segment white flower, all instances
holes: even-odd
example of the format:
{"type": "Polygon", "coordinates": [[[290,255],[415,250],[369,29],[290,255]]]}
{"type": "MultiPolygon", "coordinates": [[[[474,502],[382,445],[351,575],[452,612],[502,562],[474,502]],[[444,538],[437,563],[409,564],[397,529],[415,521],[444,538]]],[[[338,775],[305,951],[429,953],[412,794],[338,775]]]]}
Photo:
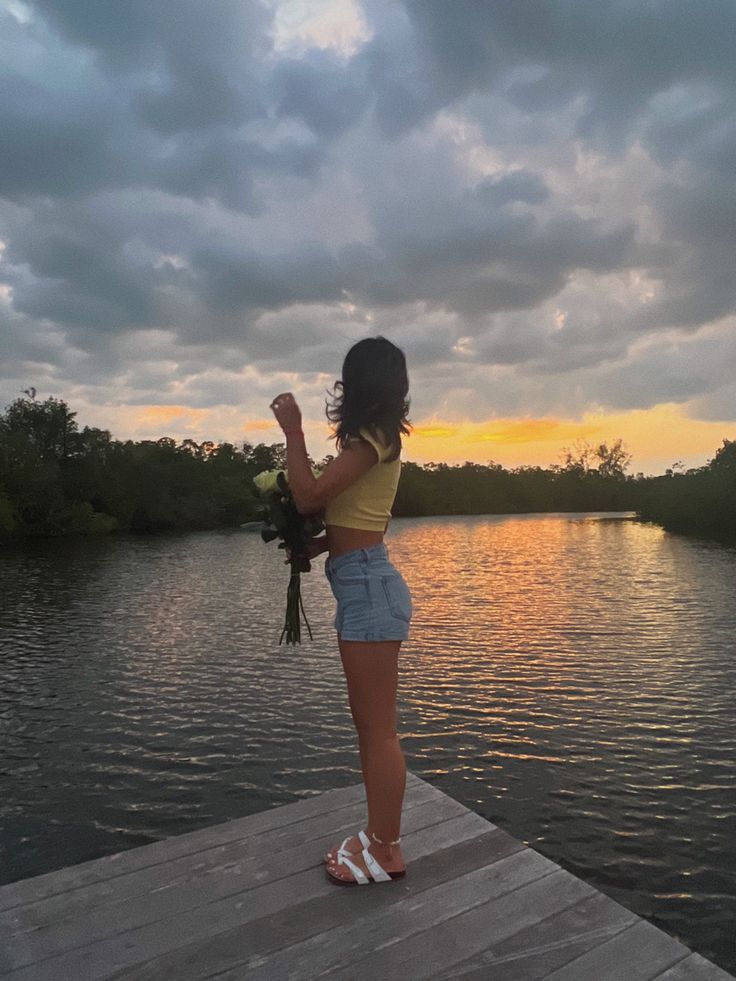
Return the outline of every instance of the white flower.
{"type": "MultiPolygon", "coordinates": [[[[279,474],[283,473],[288,485],[288,469],[278,470],[263,471],[254,477],[253,481],[257,489],[263,494],[279,491],[277,480],[279,474]]],[[[316,480],[321,474],[321,469],[314,467],[310,469],[316,480]]]]}
{"type": "Polygon", "coordinates": [[[261,472],[254,477],[253,481],[257,489],[263,494],[279,490],[277,482],[278,475],[283,472],[286,479],[288,480],[287,471],[275,470],[261,472]]]}

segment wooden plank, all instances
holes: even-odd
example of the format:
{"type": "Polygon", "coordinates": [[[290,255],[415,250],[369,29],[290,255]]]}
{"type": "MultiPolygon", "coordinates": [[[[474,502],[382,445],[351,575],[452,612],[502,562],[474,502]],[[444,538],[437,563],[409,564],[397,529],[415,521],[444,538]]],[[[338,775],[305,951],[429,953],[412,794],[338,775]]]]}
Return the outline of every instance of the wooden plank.
{"type": "MultiPolygon", "coordinates": [[[[303,901],[324,896],[341,887],[331,884],[323,873],[321,857],[311,867],[296,873],[242,891],[151,923],[107,937],[104,941],[77,948],[19,968],[10,975],[13,981],[59,981],[63,979],[106,979],[117,970],[140,963],[193,941],[210,937],[253,918],[265,917],[294,905],[296,896],[303,901]]],[[[409,836],[406,849],[407,861],[422,858],[438,849],[477,837],[488,832],[488,823],[470,811],[409,836]]],[[[25,934],[28,949],[10,947],[10,954],[29,962],[37,956],[36,939],[25,934]]],[[[390,885],[401,888],[400,882],[390,885]]]]}
{"type": "MultiPolygon", "coordinates": [[[[11,943],[29,952],[31,946],[23,943],[24,933],[33,937],[33,949],[37,958],[52,956],[174,915],[226,897],[245,893],[257,885],[280,879],[316,866],[327,847],[341,839],[343,829],[334,826],[342,817],[327,813],[297,826],[291,825],[195,854],[196,862],[189,856],[153,866],[114,880],[82,887],[42,901],[15,908],[0,915],[0,931],[9,935],[11,943]]],[[[444,796],[407,808],[403,816],[404,833],[408,835],[423,828],[430,828],[441,821],[472,813],[451,798],[444,796]]],[[[14,967],[30,962],[16,960],[14,967]]]]}
{"type": "Polygon", "coordinates": [[[736,981],[726,973],[414,775],[408,774],[402,832],[409,872],[406,878],[383,886],[340,888],[327,879],[321,860],[325,848],[354,830],[364,818],[365,800],[362,783],[46,875],[0,887],[0,965],[0,975],[8,981],[219,981],[272,981],[316,978],[357,981],[449,981],[453,979],[507,981],[736,981]]]}
{"type": "MultiPolygon", "coordinates": [[[[496,829],[470,840],[432,853],[412,865],[411,873],[406,879],[379,889],[353,889],[348,896],[344,887],[331,886],[329,894],[304,903],[299,902],[278,913],[249,922],[197,943],[193,943],[114,976],[114,981],[159,981],[163,978],[175,978],[179,981],[195,981],[208,975],[215,965],[219,971],[240,967],[246,959],[253,964],[265,963],[267,957],[317,935],[340,931],[351,922],[388,909],[399,902],[476,869],[480,852],[489,863],[523,851],[523,845],[500,830],[496,829]]],[[[309,963],[309,974],[315,973],[316,965],[309,963]]]]}
{"type": "MultiPolygon", "coordinates": [[[[356,977],[364,959],[380,949],[380,966],[372,966],[373,978],[387,978],[388,961],[383,960],[386,949],[397,943],[402,945],[415,935],[437,930],[446,920],[454,918],[461,912],[482,904],[489,895],[496,898],[550,876],[553,865],[529,849],[523,849],[505,858],[486,864],[414,895],[406,896],[391,904],[378,906],[368,912],[354,910],[353,916],[339,929],[314,935],[267,958],[245,954],[237,966],[217,975],[226,981],[247,976],[248,981],[276,981],[297,976],[300,965],[308,964],[313,976],[356,977]]],[[[350,891],[357,902],[359,887],[354,887],[350,891]]],[[[384,892],[394,886],[385,884],[384,892]]]]}
{"type": "MultiPolygon", "coordinates": [[[[198,852],[219,845],[247,838],[274,828],[295,825],[321,814],[344,811],[347,824],[362,817],[365,795],[362,783],[327,791],[305,799],[211,826],[60,869],[37,876],[0,886],[0,910],[35,901],[84,885],[102,881],[198,852]]],[[[413,800],[437,799],[446,795],[408,771],[404,806],[410,806],[413,800]]]]}
{"type": "MultiPolygon", "coordinates": [[[[478,870],[472,891],[459,879],[423,894],[415,901],[396,905],[379,925],[361,918],[338,933],[334,939],[335,955],[327,970],[320,963],[320,950],[328,938],[320,934],[303,953],[300,963],[310,965],[317,959],[320,969],[317,976],[332,979],[348,978],[352,981],[421,981],[477,952],[558,910],[572,905],[595,891],[529,848],[485,870],[478,870]],[[500,868],[514,863],[521,882],[521,870],[525,865],[527,873],[536,877],[498,896],[494,890],[500,868]]],[[[242,978],[281,981],[298,976],[299,959],[293,950],[291,960],[276,963],[271,959],[257,971],[254,964],[217,974],[218,981],[237,981],[242,978]]]]}
{"type": "Polygon", "coordinates": [[[649,923],[640,920],[612,939],[548,975],[545,981],[589,981],[594,978],[598,981],[620,981],[624,978],[628,981],[650,981],[663,971],[685,958],[689,953],[687,948],[649,923]]]}
{"type": "Polygon", "coordinates": [[[662,974],[657,975],[655,981],[733,981],[733,976],[699,955],[693,953],[662,974]]]}
{"type": "Polygon", "coordinates": [[[446,970],[430,976],[433,981],[486,981],[491,978],[495,981],[538,981],[554,970],[604,942],[639,919],[636,915],[602,894],[596,893],[583,901],[522,930],[446,970]]]}
{"type": "MultiPolygon", "coordinates": [[[[160,892],[168,887],[179,889],[193,879],[219,873],[225,875],[245,858],[252,862],[249,871],[262,877],[264,869],[258,866],[258,858],[301,845],[312,847],[324,839],[325,850],[336,840],[344,839],[346,828],[355,828],[363,818],[362,804],[358,804],[355,811],[342,808],[308,818],[296,824],[280,824],[223,844],[218,844],[180,855],[179,839],[171,839],[172,849],[168,861],[161,861],[127,872],[119,873],[107,879],[77,886],[45,898],[30,901],[0,913],[0,926],[9,924],[17,931],[25,927],[34,929],[48,923],[71,918],[76,909],[86,916],[91,905],[98,909],[106,902],[120,902],[129,897],[138,899],[143,892],[160,892]]],[[[402,818],[402,829],[409,832],[455,815],[470,812],[455,800],[450,808],[446,802],[453,800],[428,787],[418,787],[407,794],[407,801],[402,818]]]]}

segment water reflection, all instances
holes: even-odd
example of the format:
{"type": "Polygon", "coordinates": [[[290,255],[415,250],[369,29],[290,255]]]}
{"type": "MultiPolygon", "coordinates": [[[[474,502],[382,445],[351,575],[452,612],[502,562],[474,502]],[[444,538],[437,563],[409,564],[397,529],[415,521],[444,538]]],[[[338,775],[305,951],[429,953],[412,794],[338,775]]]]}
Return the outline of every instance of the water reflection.
{"type": "MultiPolygon", "coordinates": [[[[732,970],[736,965],[729,943],[736,906],[736,780],[733,767],[735,744],[736,551],[665,534],[657,528],[602,515],[396,519],[387,538],[390,554],[413,589],[415,621],[401,660],[401,717],[408,762],[416,772],[732,970]]],[[[278,646],[286,582],[281,553],[250,534],[206,533],[151,540],[43,543],[6,552],[2,560],[0,741],[2,878],[8,881],[226,819],[359,779],[359,768],[332,625],[334,601],[320,569],[304,582],[304,599],[316,640],[296,650],[278,646]]]]}

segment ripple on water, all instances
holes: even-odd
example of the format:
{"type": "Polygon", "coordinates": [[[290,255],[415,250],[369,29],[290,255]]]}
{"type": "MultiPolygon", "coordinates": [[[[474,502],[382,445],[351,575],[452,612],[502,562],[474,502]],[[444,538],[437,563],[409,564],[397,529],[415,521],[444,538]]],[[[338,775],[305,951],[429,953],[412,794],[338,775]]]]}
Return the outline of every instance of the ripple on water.
{"type": "MultiPolygon", "coordinates": [[[[736,656],[736,551],[667,534],[654,527],[598,515],[394,519],[387,543],[413,592],[415,620],[401,659],[400,717],[408,764],[420,775],[731,970],[736,969],[731,932],[736,913],[736,656]]],[[[250,534],[199,533],[150,539],[34,543],[4,552],[2,562],[0,740],[2,881],[14,880],[294,800],[360,779],[355,740],[332,626],[334,602],[319,559],[303,588],[315,639],[297,650],[277,647],[286,583],[280,553],[250,534]]]]}

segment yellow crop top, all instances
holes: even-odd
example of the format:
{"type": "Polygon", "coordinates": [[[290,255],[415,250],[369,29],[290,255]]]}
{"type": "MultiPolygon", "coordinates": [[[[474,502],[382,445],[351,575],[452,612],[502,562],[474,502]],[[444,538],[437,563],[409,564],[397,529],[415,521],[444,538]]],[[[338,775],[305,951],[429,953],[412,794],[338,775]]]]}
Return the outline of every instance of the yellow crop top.
{"type": "Polygon", "coordinates": [[[401,458],[388,462],[385,458],[391,454],[391,447],[375,439],[367,429],[361,427],[359,435],[376,448],[379,458],[378,462],[352,484],[328,503],[325,510],[325,523],[365,530],[373,530],[384,531],[387,522],[391,516],[391,510],[397,490],[401,469],[401,458]]]}

